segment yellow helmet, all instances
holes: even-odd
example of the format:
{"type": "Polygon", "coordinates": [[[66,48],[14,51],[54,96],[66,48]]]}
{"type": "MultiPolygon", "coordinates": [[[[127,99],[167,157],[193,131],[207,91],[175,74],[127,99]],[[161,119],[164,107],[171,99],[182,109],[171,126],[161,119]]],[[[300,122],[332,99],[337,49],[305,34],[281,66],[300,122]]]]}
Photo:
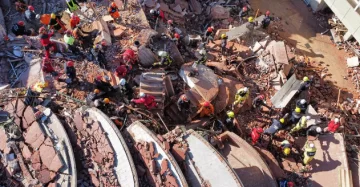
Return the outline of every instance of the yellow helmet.
{"type": "Polygon", "coordinates": [[[300,113],[301,111],[302,110],[298,107],[296,107],[295,110],[296,113],[300,113]]]}
{"type": "Polygon", "coordinates": [[[221,39],[222,39],[226,38],[226,34],[221,34],[221,39]]]}
{"type": "Polygon", "coordinates": [[[39,84],[39,87],[44,88],[48,87],[48,82],[43,82],[39,84]]]}
{"type": "Polygon", "coordinates": [[[104,98],[103,102],[107,104],[110,102],[109,98],[104,98]]]}
{"type": "Polygon", "coordinates": [[[291,151],[290,148],[286,147],[287,148],[284,148],[283,152],[285,156],[289,155],[291,151]]]}
{"type": "Polygon", "coordinates": [[[57,18],[56,17],[55,13],[51,13],[51,18],[53,19],[57,18]]]}
{"type": "Polygon", "coordinates": [[[279,123],[284,123],[285,121],[284,117],[283,119],[282,117],[279,121],[281,122],[279,123]]]}
{"type": "Polygon", "coordinates": [[[99,89],[95,89],[94,92],[96,94],[100,93],[100,90],[99,89]]]}
{"type": "Polygon", "coordinates": [[[254,18],[253,17],[249,17],[248,20],[248,22],[254,22],[254,18]]]}
{"type": "Polygon", "coordinates": [[[305,82],[309,81],[309,79],[306,75],[303,79],[304,83],[305,82]]]}
{"type": "Polygon", "coordinates": [[[228,117],[233,118],[235,117],[235,115],[233,111],[228,111],[227,114],[228,117]]]}

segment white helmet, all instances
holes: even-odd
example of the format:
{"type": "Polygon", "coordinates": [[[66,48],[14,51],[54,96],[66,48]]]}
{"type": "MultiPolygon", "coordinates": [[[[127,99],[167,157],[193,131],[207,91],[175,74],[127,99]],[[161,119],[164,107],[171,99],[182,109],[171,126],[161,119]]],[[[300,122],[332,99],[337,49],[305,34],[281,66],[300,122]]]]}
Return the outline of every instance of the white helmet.
{"type": "Polygon", "coordinates": [[[165,51],[158,51],[158,56],[163,57],[165,57],[169,54],[165,51]]]}
{"type": "Polygon", "coordinates": [[[199,54],[204,55],[206,54],[206,50],[202,49],[199,51],[199,54]]]}
{"type": "Polygon", "coordinates": [[[321,127],[317,127],[316,130],[316,132],[321,133],[322,131],[321,127]]]}
{"type": "Polygon", "coordinates": [[[96,107],[100,106],[100,102],[97,98],[94,102],[94,104],[96,107]]]}
{"type": "Polygon", "coordinates": [[[155,12],[154,8],[153,10],[152,8],[150,11],[151,14],[154,14],[155,12]]]}
{"type": "Polygon", "coordinates": [[[248,87],[244,87],[243,90],[243,91],[248,92],[249,91],[248,87]]]}
{"type": "Polygon", "coordinates": [[[145,93],[141,92],[140,93],[139,95],[141,99],[142,98],[145,97],[145,93]]]}
{"type": "Polygon", "coordinates": [[[305,99],[301,99],[300,102],[301,104],[305,104],[306,102],[306,100],[305,99]]]}
{"type": "Polygon", "coordinates": [[[309,120],[312,118],[310,116],[306,116],[306,119],[309,120]]]}
{"type": "Polygon", "coordinates": [[[120,85],[124,86],[126,84],[126,80],[123,78],[121,79],[120,80],[120,85]]]}
{"type": "Polygon", "coordinates": [[[36,19],[40,19],[41,16],[38,14],[36,14],[36,19]]]}
{"type": "Polygon", "coordinates": [[[310,148],[314,148],[316,146],[312,143],[310,143],[309,146],[310,148]]]}
{"type": "Polygon", "coordinates": [[[339,118],[335,118],[334,121],[335,123],[339,123],[339,118]]]}

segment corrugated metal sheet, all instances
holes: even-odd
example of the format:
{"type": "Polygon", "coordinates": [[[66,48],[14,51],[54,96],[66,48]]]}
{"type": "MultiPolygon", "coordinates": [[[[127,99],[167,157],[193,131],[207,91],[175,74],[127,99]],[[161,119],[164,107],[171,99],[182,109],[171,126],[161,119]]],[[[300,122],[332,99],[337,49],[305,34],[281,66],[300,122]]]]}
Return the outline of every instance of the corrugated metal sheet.
{"type": "Polygon", "coordinates": [[[158,109],[162,109],[164,108],[164,104],[166,92],[165,77],[165,73],[160,73],[148,72],[146,73],[142,73],[142,74],[140,78],[140,92],[142,92],[146,94],[149,94],[155,97],[155,100],[158,104],[158,109]]]}

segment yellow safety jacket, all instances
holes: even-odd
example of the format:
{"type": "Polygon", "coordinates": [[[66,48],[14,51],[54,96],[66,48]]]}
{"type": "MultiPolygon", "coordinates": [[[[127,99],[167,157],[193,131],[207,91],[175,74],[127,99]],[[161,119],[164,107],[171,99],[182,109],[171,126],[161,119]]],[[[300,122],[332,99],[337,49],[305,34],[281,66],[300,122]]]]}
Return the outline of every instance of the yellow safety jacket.
{"type": "Polygon", "coordinates": [[[33,87],[33,91],[35,91],[41,93],[43,89],[44,88],[43,83],[40,82],[36,83],[33,87]]]}
{"type": "Polygon", "coordinates": [[[235,105],[246,100],[249,96],[249,91],[243,96],[241,96],[239,92],[239,95],[238,92],[235,96],[235,100],[234,105],[235,105]]]}
{"type": "Polygon", "coordinates": [[[315,148],[306,147],[305,149],[305,153],[304,154],[309,157],[314,157],[316,152],[316,148],[314,147],[315,148]]]}
{"type": "Polygon", "coordinates": [[[70,11],[71,12],[75,11],[79,9],[78,5],[76,4],[75,3],[73,0],[69,1],[71,2],[67,2],[68,7],[70,11]]]}
{"type": "Polygon", "coordinates": [[[306,116],[303,116],[298,123],[297,123],[295,127],[291,129],[290,133],[294,132],[299,131],[299,130],[307,127],[307,121],[306,116]]]}

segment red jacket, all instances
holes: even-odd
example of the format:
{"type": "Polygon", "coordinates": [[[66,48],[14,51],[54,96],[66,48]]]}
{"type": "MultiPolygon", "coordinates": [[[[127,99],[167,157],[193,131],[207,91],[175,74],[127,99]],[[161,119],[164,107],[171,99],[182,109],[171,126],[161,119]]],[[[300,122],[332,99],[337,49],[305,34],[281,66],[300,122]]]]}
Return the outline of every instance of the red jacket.
{"type": "Polygon", "coordinates": [[[76,27],[80,22],[80,18],[76,16],[74,16],[74,17],[70,19],[70,25],[72,29],[76,27]]]}
{"type": "Polygon", "coordinates": [[[328,126],[328,130],[331,132],[335,133],[339,127],[340,126],[340,122],[336,123],[332,120],[332,121],[329,122],[328,126]]]}
{"type": "Polygon", "coordinates": [[[261,135],[259,132],[259,129],[257,128],[253,128],[251,133],[252,143],[253,145],[260,139],[261,135]]]}
{"type": "Polygon", "coordinates": [[[53,35],[53,33],[47,33],[49,34],[44,33],[46,34],[41,34],[40,36],[40,40],[43,47],[44,45],[44,47],[50,44],[51,43],[50,39],[53,35]]]}
{"type": "Polygon", "coordinates": [[[125,65],[120,65],[116,70],[115,74],[120,78],[121,78],[125,77],[127,73],[127,69],[125,65]]]}
{"type": "Polygon", "coordinates": [[[135,61],[135,54],[133,50],[131,49],[127,49],[123,54],[123,60],[126,62],[130,61],[132,63],[136,62],[135,61]]]}
{"type": "Polygon", "coordinates": [[[45,60],[43,60],[42,65],[42,71],[46,73],[51,73],[55,71],[50,62],[48,62],[45,60]]]}
{"type": "Polygon", "coordinates": [[[143,105],[147,107],[147,109],[151,109],[156,106],[155,97],[151,95],[147,95],[143,98],[135,99],[132,101],[137,104],[145,104],[143,105]]]}

